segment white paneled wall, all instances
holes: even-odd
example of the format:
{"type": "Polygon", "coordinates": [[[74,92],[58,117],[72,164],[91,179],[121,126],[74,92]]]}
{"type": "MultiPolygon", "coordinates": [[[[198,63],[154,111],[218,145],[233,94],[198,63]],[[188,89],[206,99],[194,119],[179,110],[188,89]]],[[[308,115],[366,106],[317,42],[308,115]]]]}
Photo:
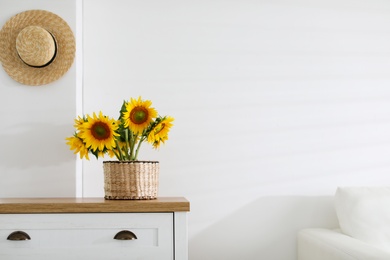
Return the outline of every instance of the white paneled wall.
{"type": "MultiPolygon", "coordinates": [[[[76,112],[76,61],[63,77],[56,81],[44,86],[27,86],[14,81],[0,66],[0,138],[1,142],[0,149],[0,197],[72,197],[76,195],[75,180],[75,158],[65,143],[65,137],[72,135],[74,130],[72,125],[76,112]]],[[[76,0],[61,0],[57,1],[43,0],[0,0],[0,28],[2,28],[6,21],[18,13],[33,9],[43,9],[57,14],[65,20],[76,34],[76,0]]]]}
{"type": "MultiPolygon", "coordinates": [[[[256,1],[252,0],[177,1],[84,0],[84,85],[83,108],[85,113],[102,110],[106,114],[117,117],[122,100],[140,95],[151,100],[160,113],[174,116],[176,120],[168,142],[157,153],[145,146],[140,155],[141,159],[161,161],[160,196],[185,196],[192,202],[189,223],[191,260],[232,259],[265,259],[290,260],[295,258],[295,234],[299,228],[311,226],[337,226],[331,198],[337,186],[348,185],[380,185],[390,182],[390,2],[382,0],[365,1],[361,0],[293,0],[256,1]]],[[[103,184],[101,161],[83,162],[83,196],[103,196],[103,184]]]]}

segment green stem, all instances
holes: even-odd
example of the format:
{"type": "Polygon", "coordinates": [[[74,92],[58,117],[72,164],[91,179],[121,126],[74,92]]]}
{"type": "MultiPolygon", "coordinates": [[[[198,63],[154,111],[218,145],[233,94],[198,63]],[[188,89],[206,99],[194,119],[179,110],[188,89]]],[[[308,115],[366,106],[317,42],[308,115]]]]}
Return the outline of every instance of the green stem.
{"type": "Polygon", "coordinates": [[[114,149],[113,152],[114,154],[118,160],[122,160],[121,159],[120,156],[121,158],[120,154],[121,156],[120,152],[119,155],[114,149]]]}
{"type": "Polygon", "coordinates": [[[138,154],[142,143],[145,139],[147,137],[142,137],[139,142],[137,147],[135,155],[133,159],[133,160],[137,160],[138,154]]]}
{"type": "Polygon", "coordinates": [[[138,136],[137,134],[135,135],[131,132],[132,139],[130,145],[131,143],[131,147],[129,155],[129,160],[133,160],[134,154],[134,150],[137,142],[138,136]]]}
{"type": "Polygon", "coordinates": [[[115,141],[118,153],[117,151],[116,153],[114,149],[113,151],[118,160],[123,160],[123,156],[118,142],[116,139],[115,141]]]}
{"type": "Polygon", "coordinates": [[[125,138],[126,148],[125,159],[128,160],[130,159],[129,153],[129,149],[131,154],[132,148],[132,136],[133,138],[131,131],[130,134],[130,139],[129,137],[129,133],[128,129],[125,129],[125,138]]]}

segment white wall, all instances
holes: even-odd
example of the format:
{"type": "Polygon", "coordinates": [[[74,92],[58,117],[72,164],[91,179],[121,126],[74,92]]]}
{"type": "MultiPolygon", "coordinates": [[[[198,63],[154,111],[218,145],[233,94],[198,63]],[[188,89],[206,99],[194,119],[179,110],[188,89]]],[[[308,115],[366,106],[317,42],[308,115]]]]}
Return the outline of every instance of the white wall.
{"type": "MultiPolygon", "coordinates": [[[[72,126],[76,111],[76,64],[75,62],[68,72],[57,81],[43,86],[32,86],[22,85],[14,80],[0,67],[0,137],[1,141],[0,150],[0,197],[70,197],[75,196],[75,161],[74,157],[65,144],[65,137],[71,136],[74,130],[72,126]]],[[[76,34],[76,0],[61,0],[57,1],[43,0],[0,0],[0,27],[2,27],[8,19],[20,12],[32,9],[41,9],[53,12],[62,17],[70,26],[76,34]]]]}
{"type": "MultiPolygon", "coordinates": [[[[191,260],[232,259],[264,259],[287,260],[295,259],[295,234],[301,227],[318,226],[331,227],[336,225],[331,196],[339,185],[381,185],[389,183],[390,157],[390,58],[390,1],[335,0],[211,1],[202,0],[184,1],[84,0],[83,27],[84,53],[82,110],[86,113],[101,110],[116,117],[122,100],[140,95],[153,101],[159,112],[177,118],[168,143],[157,152],[145,147],[141,152],[141,159],[161,161],[160,196],[186,196],[191,202],[189,221],[191,260]]],[[[65,145],[64,138],[73,131],[72,125],[77,106],[76,82],[81,76],[76,75],[76,65],[62,79],[47,86],[35,87],[19,85],[0,69],[1,130],[2,144],[0,150],[0,197],[74,196],[77,184],[75,177],[75,158],[65,145]]],[[[1,25],[15,13],[34,8],[45,9],[60,14],[75,30],[77,1],[19,0],[0,0],[0,19],[1,25]]],[[[103,196],[101,161],[83,162],[82,196],[103,196]]]]}
{"type": "MultiPolygon", "coordinates": [[[[168,114],[177,118],[168,143],[157,152],[148,149],[141,151],[141,159],[159,160],[161,164],[160,196],[185,196],[192,202],[189,223],[191,260],[238,259],[259,259],[288,260],[295,259],[295,234],[300,228],[314,226],[333,227],[337,225],[331,198],[337,186],[352,185],[380,185],[389,183],[390,159],[390,2],[379,0],[368,1],[332,0],[216,1],[177,1],[84,0],[84,112],[102,111],[117,118],[121,100],[140,95],[153,101],[156,108],[163,114],[168,114]]],[[[84,162],[84,196],[103,196],[101,162],[84,162]]]]}

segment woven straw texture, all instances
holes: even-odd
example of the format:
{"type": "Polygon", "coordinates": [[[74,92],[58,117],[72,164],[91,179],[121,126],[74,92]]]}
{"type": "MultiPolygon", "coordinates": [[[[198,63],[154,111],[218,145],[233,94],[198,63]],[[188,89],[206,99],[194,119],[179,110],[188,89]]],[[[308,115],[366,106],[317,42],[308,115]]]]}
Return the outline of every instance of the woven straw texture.
{"type": "Polygon", "coordinates": [[[5,71],[15,80],[23,84],[36,86],[50,83],[58,79],[68,71],[74,61],[75,53],[75,39],[72,31],[68,24],[59,16],[50,12],[42,10],[30,10],[18,14],[10,18],[4,25],[0,32],[0,60],[5,71]],[[37,26],[43,28],[51,34],[55,40],[57,47],[56,55],[53,61],[46,66],[39,68],[33,67],[26,64],[19,58],[16,46],[16,41],[17,37],[22,30],[29,26],[37,26]]]}
{"type": "Polygon", "coordinates": [[[144,200],[155,199],[157,198],[159,182],[159,162],[145,161],[130,161],[126,162],[120,161],[103,161],[104,177],[104,181],[105,199],[119,199],[144,200]]]}
{"type": "Polygon", "coordinates": [[[55,41],[51,34],[43,28],[36,26],[28,26],[21,31],[18,35],[16,41],[16,48],[20,58],[27,64],[31,66],[40,67],[44,66],[50,63],[55,56],[56,52],[56,46],[55,41]]]}

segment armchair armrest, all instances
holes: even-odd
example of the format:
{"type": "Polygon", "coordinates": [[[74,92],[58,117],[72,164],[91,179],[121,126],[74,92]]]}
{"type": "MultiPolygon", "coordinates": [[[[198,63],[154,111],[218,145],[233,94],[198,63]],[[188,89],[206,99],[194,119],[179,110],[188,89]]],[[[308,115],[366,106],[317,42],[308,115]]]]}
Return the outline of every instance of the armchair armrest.
{"type": "Polygon", "coordinates": [[[297,248],[298,260],[390,260],[390,252],[388,252],[359,240],[353,238],[342,233],[338,230],[323,229],[317,228],[318,229],[311,228],[313,229],[307,229],[301,230],[298,234],[298,243],[297,248]]]}

